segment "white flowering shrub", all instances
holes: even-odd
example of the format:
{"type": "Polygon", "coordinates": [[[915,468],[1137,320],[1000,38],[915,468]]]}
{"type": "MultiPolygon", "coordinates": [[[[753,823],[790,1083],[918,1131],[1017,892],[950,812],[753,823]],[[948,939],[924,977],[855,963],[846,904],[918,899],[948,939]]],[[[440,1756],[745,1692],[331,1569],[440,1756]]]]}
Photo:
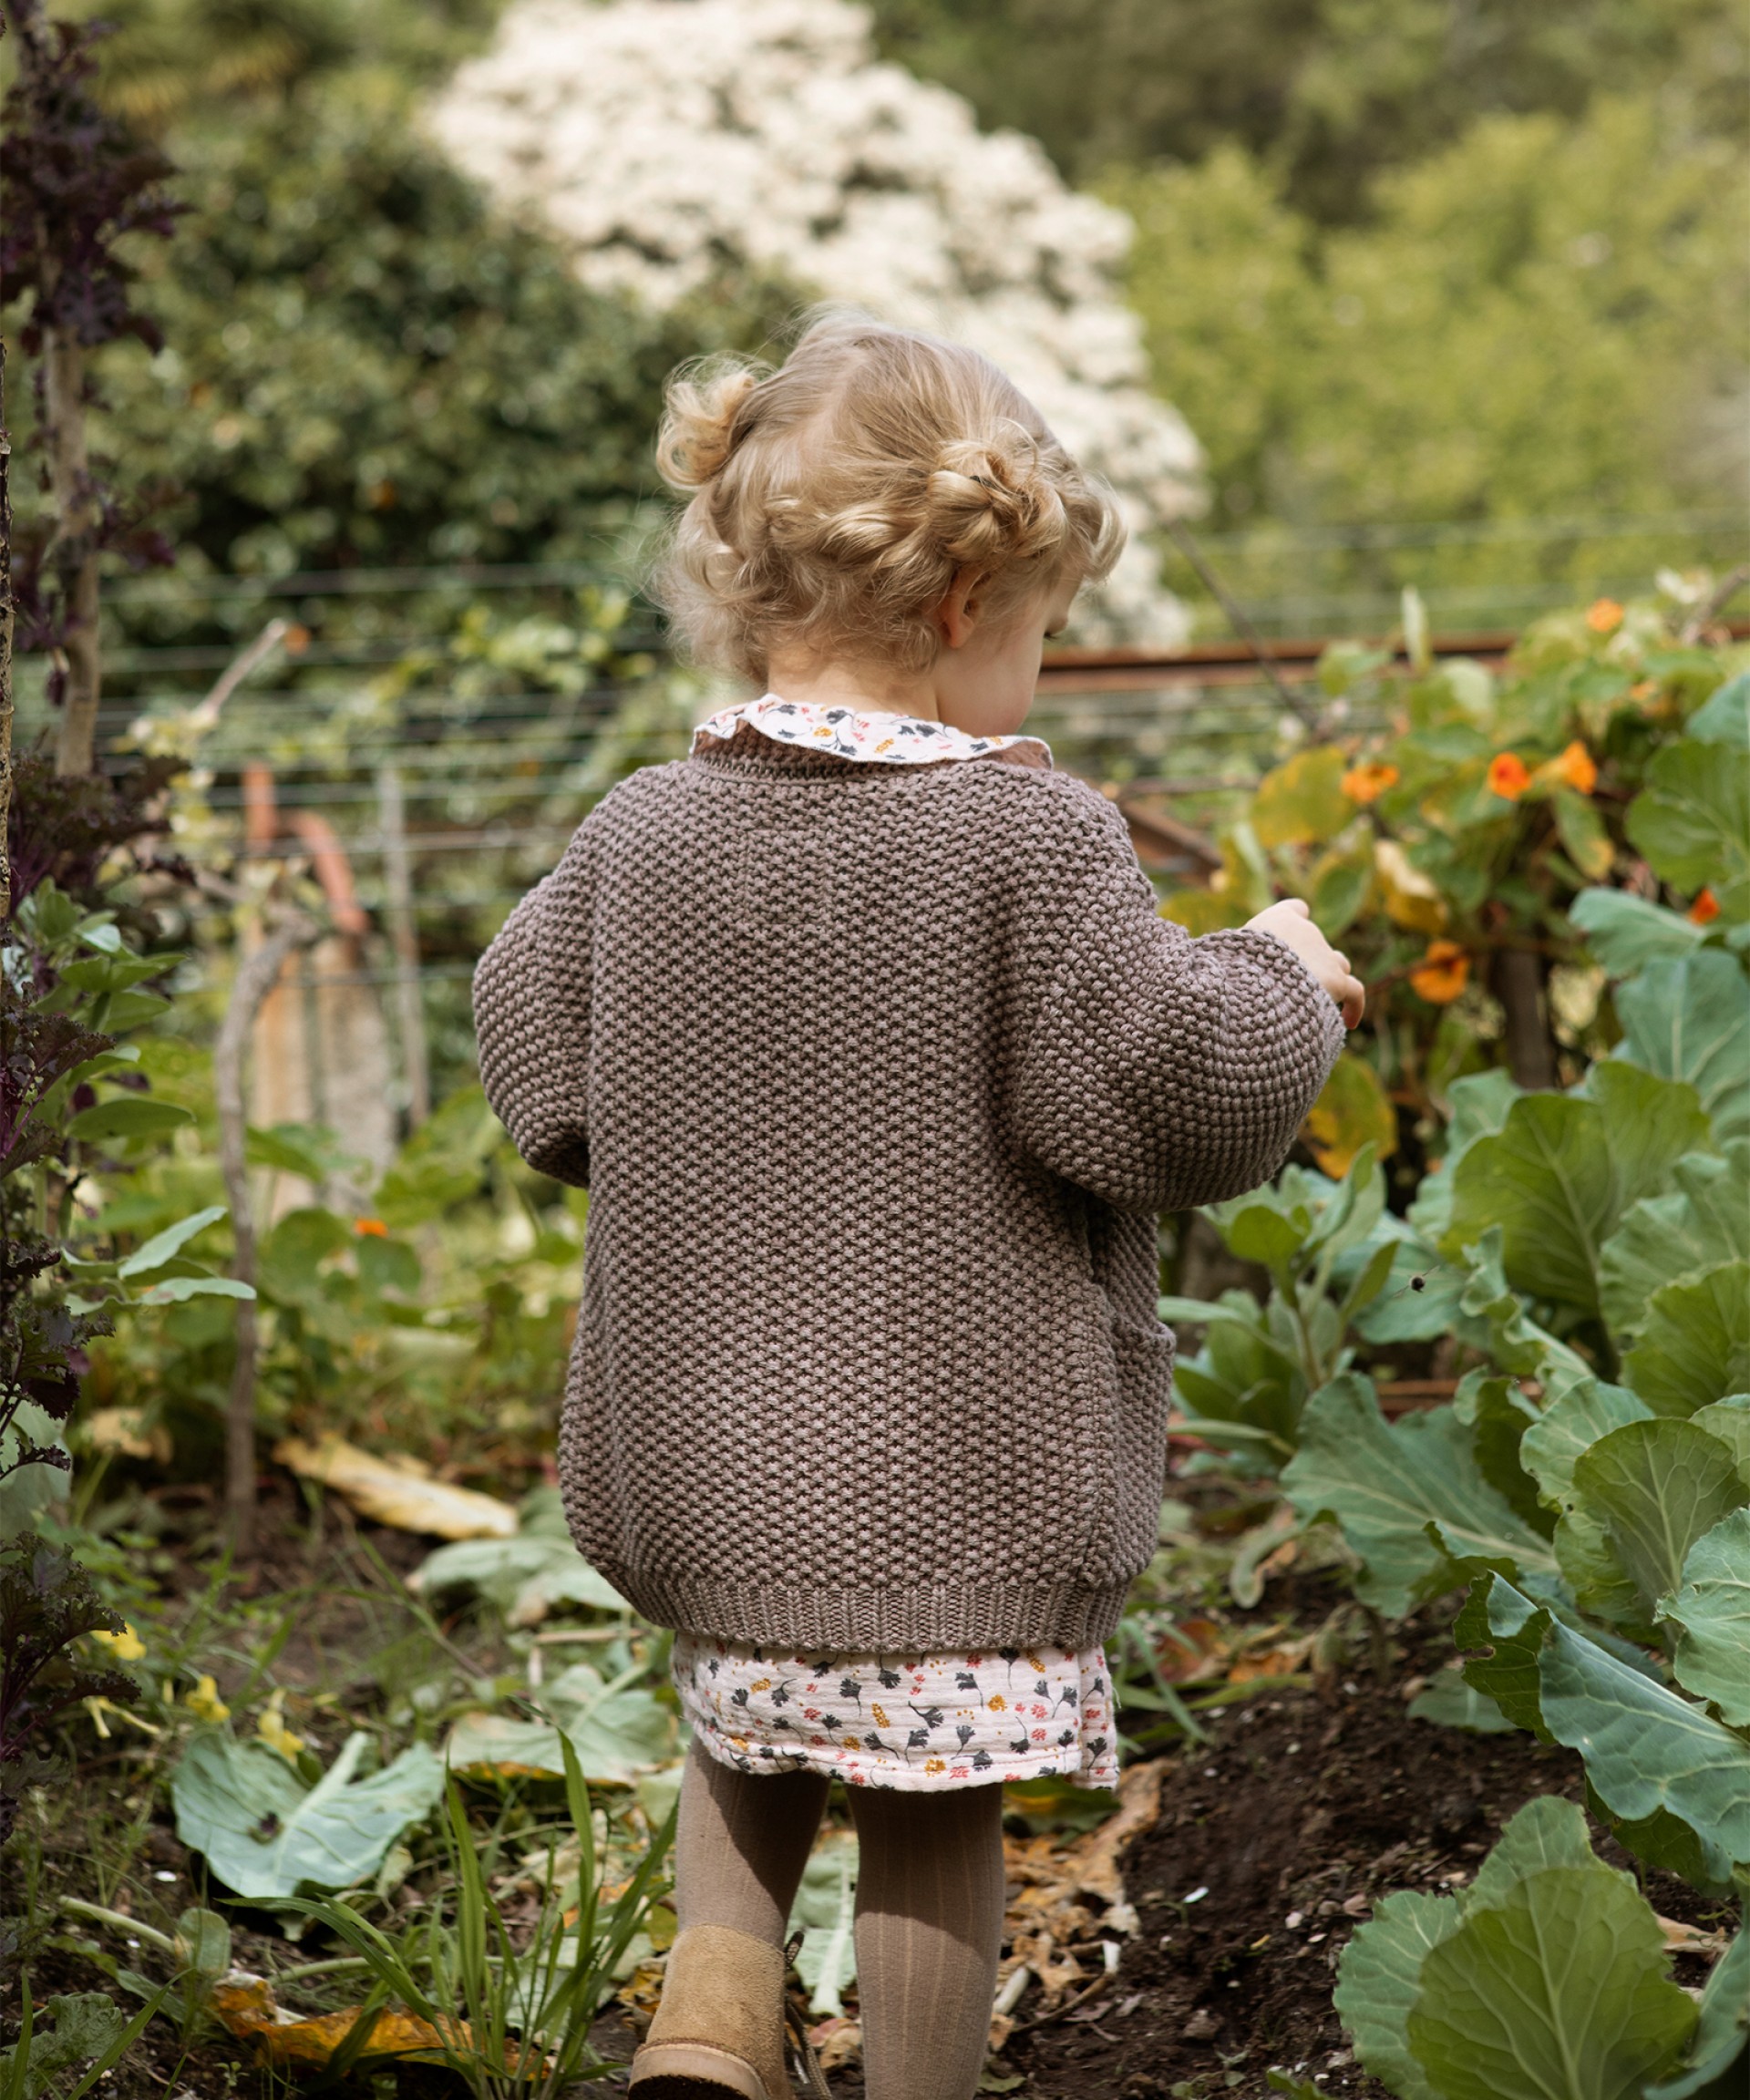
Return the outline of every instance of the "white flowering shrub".
{"type": "MultiPolygon", "coordinates": [[[[973,344],[1004,365],[1077,456],[1116,487],[1135,535],[1191,507],[1201,456],[1181,417],[1148,392],[1139,326],[1116,288],[1130,230],[1124,214],[1065,188],[1036,142],[1014,133],[981,134],[964,100],[873,57],[865,12],[835,0],[511,0],[490,49],[461,68],[430,109],[430,128],[446,151],[514,211],[539,216],[566,246],[588,285],[664,307],[736,267],[779,276],[817,295],[851,301],[896,324],[931,328],[973,344]]],[[[1168,644],[1186,631],[1181,607],[1159,584],[1155,553],[1137,538],[1084,628],[1168,644]]]]}

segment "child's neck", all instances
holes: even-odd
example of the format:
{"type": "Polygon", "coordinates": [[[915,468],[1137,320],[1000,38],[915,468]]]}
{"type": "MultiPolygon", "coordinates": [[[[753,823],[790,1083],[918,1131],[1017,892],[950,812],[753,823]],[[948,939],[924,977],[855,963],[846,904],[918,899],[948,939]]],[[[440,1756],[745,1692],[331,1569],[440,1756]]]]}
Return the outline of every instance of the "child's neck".
{"type": "Polygon", "coordinates": [[[849,707],[854,711],[892,713],[931,721],[942,720],[932,672],[911,673],[890,665],[849,660],[789,656],[775,653],[767,666],[767,686],[777,697],[800,704],[849,707]]]}

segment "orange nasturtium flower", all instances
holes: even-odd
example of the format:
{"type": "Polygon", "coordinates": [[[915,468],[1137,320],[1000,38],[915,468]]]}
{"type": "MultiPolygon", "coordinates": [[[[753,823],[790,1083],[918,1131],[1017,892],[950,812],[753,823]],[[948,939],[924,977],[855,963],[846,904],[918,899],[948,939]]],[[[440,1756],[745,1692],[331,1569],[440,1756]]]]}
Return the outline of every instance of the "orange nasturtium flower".
{"type": "Polygon", "coordinates": [[[1469,957],[1460,944],[1445,939],[1431,942],[1421,964],[1410,973],[1409,983],[1420,996],[1433,1004],[1448,1004],[1457,1000],[1466,988],[1469,973],[1469,957]]]}
{"type": "Polygon", "coordinates": [[[1498,753],[1491,761],[1488,770],[1487,784],[1492,793],[1505,799],[1517,800],[1524,792],[1529,783],[1530,774],[1523,761],[1513,752],[1498,753]]]}
{"type": "Polygon", "coordinates": [[[384,1220],[375,1218],[361,1217],[355,1220],[354,1229],[356,1235],[364,1237],[387,1237],[388,1228],[384,1220]]]}
{"type": "Polygon", "coordinates": [[[1570,743],[1557,759],[1551,762],[1550,772],[1559,779],[1582,796],[1590,796],[1596,785],[1598,775],[1597,765],[1582,742],[1576,740],[1570,743]]]}
{"type": "Polygon", "coordinates": [[[1353,801],[1364,806],[1372,803],[1398,782],[1401,774],[1396,767],[1382,760],[1374,759],[1361,762],[1343,775],[1340,783],[1343,793],[1353,801]]]}
{"type": "Polygon", "coordinates": [[[1704,888],[1693,901],[1686,915],[1690,921],[1698,925],[1707,925],[1719,916],[1721,907],[1711,888],[1704,888]]]}
{"type": "Polygon", "coordinates": [[[1614,633],[1621,625],[1624,617],[1624,609],[1621,603],[1609,598],[1601,598],[1590,607],[1585,616],[1587,624],[1594,633],[1607,636],[1614,633]]]}

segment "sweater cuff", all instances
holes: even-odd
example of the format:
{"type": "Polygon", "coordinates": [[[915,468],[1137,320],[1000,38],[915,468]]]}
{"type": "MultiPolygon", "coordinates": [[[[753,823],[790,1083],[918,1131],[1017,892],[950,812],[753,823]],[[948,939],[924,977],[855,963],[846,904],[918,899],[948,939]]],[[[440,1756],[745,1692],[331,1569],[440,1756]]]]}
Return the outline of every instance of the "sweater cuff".
{"type": "Polygon", "coordinates": [[[1286,942],[1261,928],[1240,928],[1215,932],[1203,937],[1207,942],[1238,945],[1251,956],[1287,993],[1303,990],[1311,994],[1312,1012],[1319,1033],[1322,1061],[1318,1092],[1322,1089],[1344,1046],[1348,1034],[1339,1007],[1301,955],[1286,942]]]}

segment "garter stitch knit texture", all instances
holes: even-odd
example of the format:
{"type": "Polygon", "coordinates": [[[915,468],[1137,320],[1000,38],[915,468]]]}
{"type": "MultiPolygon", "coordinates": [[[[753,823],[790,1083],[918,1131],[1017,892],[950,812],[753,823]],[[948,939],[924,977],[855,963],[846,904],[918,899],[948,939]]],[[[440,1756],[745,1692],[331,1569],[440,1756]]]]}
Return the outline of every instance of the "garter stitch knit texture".
{"type": "Polygon", "coordinates": [[[1077,1651],[1112,1633],[1127,1584],[1154,1550],[1173,1343],[1157,1318],[1156,1214],[1244,1192],[1282,1163],[1343,1040],[1338,1009],[1285,944],[1246,930],[1192,939],[1161,917],[1117,809],[1075,777],[989,761],[880,767],[775,742],[749,728],[623,781],[587,817],[557,870],[520,904],[478,968],[474,1000],[486,1093],[532,1167],[591,1191],[584,1280],[561,1437],[561,1484],[579,1550],[652,1621],[708,1636],[808,1650],[907,1653],[1052,1643],[1077,1651]],[[795,1076],[793,1107],[745,1082],[776,1057],[795,1076]]]}

